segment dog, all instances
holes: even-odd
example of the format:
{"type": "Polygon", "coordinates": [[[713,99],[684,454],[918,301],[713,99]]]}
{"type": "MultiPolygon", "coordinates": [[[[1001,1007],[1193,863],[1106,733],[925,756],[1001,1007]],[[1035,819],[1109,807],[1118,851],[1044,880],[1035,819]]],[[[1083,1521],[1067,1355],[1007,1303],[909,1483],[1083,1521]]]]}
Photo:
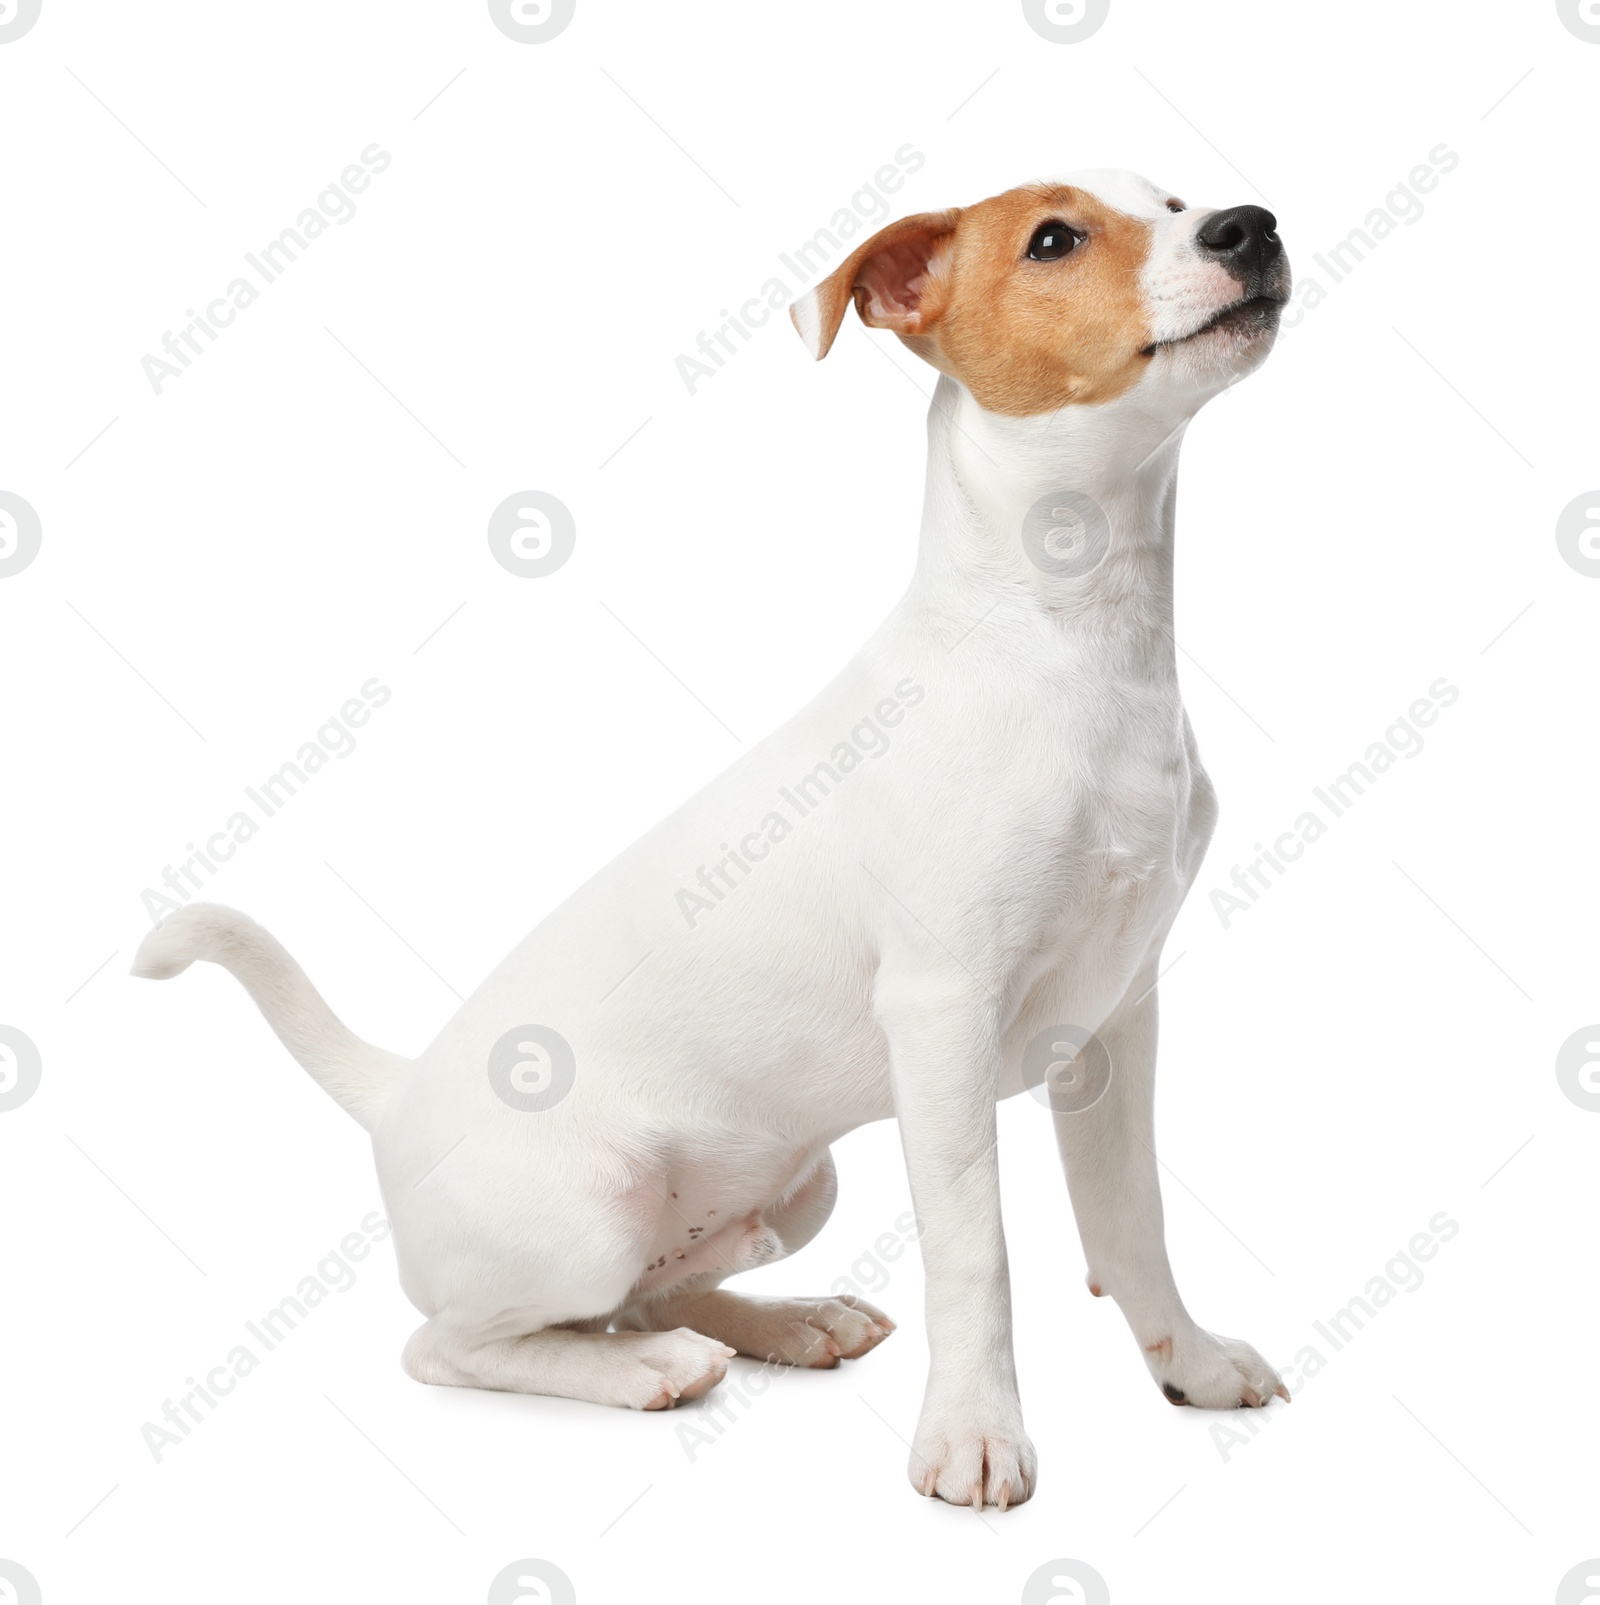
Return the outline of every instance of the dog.
{"type": "Polygon", "coordinates": [[[299,1063],[370,1132],[405,1292],[427,1319],[404,1347],[404,1369],[420,1382],[555,1395],[651,1411],[706,1393],[734,1355],[827,1367],[874,1349],[894,1323],[862,1298],[753,1298],[721,1287],[730,1275],[795,1252],[820,1230],[836,1199],[830,1143],[862,1123],[897,1117],[924,1259],[930,1370],[908,1470],[915,1488],[953,1503],[1004,1508],[1028,1499],[1038,1476],[1015,1377],[996,1146],[996,1100],[1025,1092],[1050,1105],[1093,1294],[1117,1301],[1154,1379],[1171,1402],[1218,1409],[1262,1406],[1288,1390],[1254,1348],[1199,1328],[1179,1296],[1165,1249],[1152,1115],[1159,953],[1212,834],[1217,805],[1179,695],[1172,621],[1174,498],[1180,438],[1197,408],[1266,359],[1291,280],[1273,216],[1258,206],[1195,210],[1138,175],[1104,170],[1016,188],[968,207],[906,217],[873,234],[790,308],[810,354],[825,357],[850,306],[936,369],[919,555],[908,592],[853,660],[814,701],[601,871],[517,946],[415,1061],[367,1045],[340,1023],[284,948],[244,914],[189,904],[146,936],[133,973],[163,979],[204,958],[234,972],[299,1063]]]}

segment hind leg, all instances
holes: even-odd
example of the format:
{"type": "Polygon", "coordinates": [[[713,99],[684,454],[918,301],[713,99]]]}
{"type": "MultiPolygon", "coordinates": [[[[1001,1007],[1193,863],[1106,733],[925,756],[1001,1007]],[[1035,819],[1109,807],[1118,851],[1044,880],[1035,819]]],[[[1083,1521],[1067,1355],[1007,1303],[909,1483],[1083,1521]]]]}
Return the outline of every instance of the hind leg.
{"type": "Polygon", "coordinates": [[[723,1378],[732,1347],[682,1326],[639,1334],[609,1332],[611,1312],[630,1297],[648,1257],[656,1220],[655,1190],[642,1172],[621,1190],[581,1173],[569,1157],[566,1173],[530,1162],[522,1150],[499,1154],[483,1144],[476,1173],[443,1171],[420,1192],[411,1176],[418,1157],[380,1154],[380,1174],[391,1209],[402,1287],[427,1320],[408,1340],[401,1362],[409,1376],[424,1383],[564,1397],[643,1410],[667,1408],[679,1400],[698,1397],[723,1378]],[[483,1209],[479,1201],[485,1191],[504,1197],[529,1170],[547,1185],[525,1189],[517,1213],[483,1209]]]}
{"type": "Polygon", "coordinates": [[[672,1295],[625,1313],[626,1322],[649,1322],[647,1330],[661,1331],[681,1322],[714,1337],[748,1357],[796,1366],[821,1369],[837,1367],[841,1360],[859,1358],[883,1341],[896,1328],[889,1318],[862,1299],[847,1295],[834,1298],[773,1298],[711,1290],[672,1295]]]}
{"type": "MultiPolygon", "coordinates": [[[[618,1328],[660,1333],[683,1325],[715,1338],[749,1357],[809,1368],[833,1368],[844,1358],[860,1358],[896,1329],[892,1320],[861,1298],[847,1295],[833,1298],[771,1298],[722,1291],[717,1285],[725,1273],[709,1272],[647,1300],[639,1300],[617,1315],[618,1328]]],[[[793,1192],[760,1214],[763,1221],[781,1243],[784,1257],[812,1240],[831,1213],[837,1194],[837,1175],[831,1155],[827,1154],[793,1192]]]]}
{"type": "Polygon", "coordinates": [[[414,1379],[427,1383],[558,1396],[643,1410],[670,1408],[681,1400],[697,1398],[721,1380],[734,1348],[686,1327],[648,1332],[596,1332],[558,1326],[511,1338],[490,1336],[436,1316],[413,1334],[404,1351],[403,1366],[414,1379]]]}

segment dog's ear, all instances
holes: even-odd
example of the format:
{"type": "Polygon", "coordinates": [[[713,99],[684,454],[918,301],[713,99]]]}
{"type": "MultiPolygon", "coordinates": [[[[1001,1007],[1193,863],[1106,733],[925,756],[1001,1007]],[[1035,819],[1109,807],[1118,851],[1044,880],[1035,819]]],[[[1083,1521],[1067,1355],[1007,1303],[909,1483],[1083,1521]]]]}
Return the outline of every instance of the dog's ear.
{"type": "Polygon", "coordinates": [[[914,215],[890,224],[860,245],[840,267],[790,306],[791,319],[814,358],[821,360],[831,347],[852,297],[863,323],[908,336],[928,334],[942,312],[948,287],[948,252],[960,210],[914,215]]]}

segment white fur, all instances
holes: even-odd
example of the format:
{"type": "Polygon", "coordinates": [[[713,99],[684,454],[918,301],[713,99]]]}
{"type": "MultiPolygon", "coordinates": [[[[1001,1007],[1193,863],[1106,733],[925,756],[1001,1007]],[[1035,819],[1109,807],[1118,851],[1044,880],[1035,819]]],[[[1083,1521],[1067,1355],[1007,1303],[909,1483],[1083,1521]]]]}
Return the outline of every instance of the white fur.
{"type": "MultiPolygon", "coordinates": [[[[1092,1284],[1119,1302],[1155,1378],[1201,1406],[1262,1403],[1282,1384],[1251,1348],[1201,1331],[1178,1298],[1163,1242],[1151,1109],[1159,952],[1211,832],[1216,807],[1179,697],[1172,631],[1172,514],[1179,436],[1197,407],[1264,356],[1263,346],[1206,340],[1159,353],[1119,401],[1020,420],[989,415],[956,380],[940,378],[929,420],[929,466],[918,565],[906,595],[858,654],[813,702],[595,876],[510,953],[415,1062],[365,1047],[340,1026],[284,951],[242,915],[191,905],[146,939],[135,973],[170,975],[197,956],[229,965],[245,982],[292,1051],[370,1129],[406,1293],[428,1318],[406,1348],[407,1369],[424,1380],[658,1407],[714,1384],[729,1348],[825,1365],[881,1342],[893,1325],[859,1301],[753,1301],[715,1289],[730,1272],[792,1252],[817,1232],[834,1199],[830,1142],[859,1124],[898,1115],[926,1261],[930,1377],[909,1471],[916,1487],[959,1503],[1015,1504],[1030,1494],[1036,1471],[1017,1396],[995,1146],[995,1099],[1021,1091],[1022,1049],[1056,1023],[1097,1031],[1115,1066],[1109,1090],[1089,1111],[1054,1116],[1092,1284]],[[1030,563],[1018,538],[1024,513],[1041,497],[1067,488],[1094,496],[1111,521],[1108,555],[1082,578],[1053,578],[1030,563]],[[527,1023],[556,1029],[575,1053],[576,1082],[553,1108],[523,1113],[499,1099],[486,1073],[490,1046],[527,1023]],[[887,751],[863,759],[802,817],[780,800],[869,719],[890,739],[887,751]],[[676,895],[719,858],[731,886],[712,873],[691,927],[676,895]],[[779,810],[798,823],[786,840],[768,842],[761,822],[779,810]],[[722,844],[747,845],[748,873],[729,869],[722,844]]],[[[1149,217],[1156,232],[1145,284],[1153,304],[1202,320],[1226,301],[1189,243],[1196,222],[1141,179],[1095,176],[1109,196],[1149,217]]]]}
{"type": "Polygon", "coordinates": [[[795,325],[807,349],[814,358],[820,360],[823,355],[822,342],[822,326],[816,290],[807,291],[792,304],[795,325]]]}

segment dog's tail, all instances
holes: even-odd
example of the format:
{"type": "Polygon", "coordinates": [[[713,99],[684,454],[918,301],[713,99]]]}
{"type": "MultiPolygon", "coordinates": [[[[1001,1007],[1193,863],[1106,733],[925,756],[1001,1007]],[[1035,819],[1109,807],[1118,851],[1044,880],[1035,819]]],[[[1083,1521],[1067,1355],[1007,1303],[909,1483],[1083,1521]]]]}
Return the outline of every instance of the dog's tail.
{"type": "Polygon", "coordinates": [[[197,959],[216,963],[231,971],[249,992],[280,1039],[311,1076],[356,1120],[370,1130],[399,1071],[409,1061],[360,1040],[337,1018],[294,959],[272,935],[246,915],[218,904],[200,903],[184,906],[144,937],[130,970],[134,976],[163,980],[179,974],[197,959]]]}

